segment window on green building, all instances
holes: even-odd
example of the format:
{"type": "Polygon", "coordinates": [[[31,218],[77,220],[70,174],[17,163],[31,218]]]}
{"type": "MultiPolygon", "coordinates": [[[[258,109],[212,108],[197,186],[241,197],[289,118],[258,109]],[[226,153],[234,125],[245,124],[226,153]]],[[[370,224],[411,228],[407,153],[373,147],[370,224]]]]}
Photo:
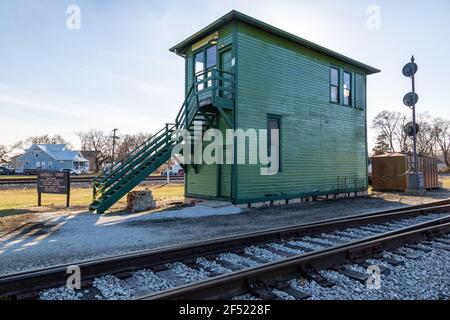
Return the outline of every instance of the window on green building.
{"type": "MultiPolygon", "coordinates": [[[[194,59],[195,63],[195,77],[196,81],[200,81],[204,79],[204,75],[203,75],[205,63],[204,62],[204,53],[205,52],[201,51],[196,54],[195,55],[194,59]]],[[[201,90],[205,87],[204,86],[203,84],[199,84],[197,89],[200,90],[201,90]]]]}
{"type": "Polygon", "coordinates": [[[352,104],[352,77],[351,73],[347,72],[344,72],[344,76],[343,95],[343,99],[344,105],[349,106],[353,105],[352,104]]]}
{"type": "MultiPolygon", "coordinates": [[[[217,46],[214,45],[206,49],[206,70],[210,70],[207,73],[207,78],[212,77],[212,72],[211,70],[216,68],[217,60],[217,46]]],[[[211,80],[207,82],[207,87],[211,87],[212,86],[212,82],[211,80]]]]}
{"type": "MultiPolygon", "coordinates": [[[[195,68],[195,77],[196,81],[200,81],[205,79],[205,73],[207,77],[212,77],[212,72],[211,70],[216,68],[217,62],[217,46],[215,45],[213,46],[207,47],[196,53],[194,57],[195,65],[194,70],[195,68]]],[[[208,81],[206,84],[202,84],[198,85],[198,91],[208,87],[212,85],[212,81],[208,81]]]]}
{"type": "Polygon", "coordinates": [[[206,69],[210,69],[216,67],[217,61],[217,46],[212,46],[206,49],[206,69]]]}
{"type": "Polygon", "coordinates": [[[339,86],[340,79],[339,74],[339,69],[335,68],[336,67],[331,67],[330,70],[330,101],[334,103],[339,103],[339,91],[340,93],[339,86]]]}

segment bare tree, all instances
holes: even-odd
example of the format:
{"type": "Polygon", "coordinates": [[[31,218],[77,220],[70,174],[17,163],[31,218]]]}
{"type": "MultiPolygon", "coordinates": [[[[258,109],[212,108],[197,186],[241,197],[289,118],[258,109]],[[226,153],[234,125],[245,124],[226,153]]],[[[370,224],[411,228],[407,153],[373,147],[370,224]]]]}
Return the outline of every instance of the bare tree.
{"type": "Polygon", "coordinates": [[[50,136],[46,134],[47,135],[35,136],[31,136],[22,141],[19,141],[13,144],[10,149],[13,150],[21,150],[23,151],[31,146],[31,145],[36,144],[63,144],[67,146],[68,148],[72,148],[72,146],[69,141],[68,141],[61,136],[62,135],[57,134],[50,136]]]}
{"type": "Polygon", "coordinates": [[[395,144],[396,134],[398,130],[400,120],[401,122],[402,117],[401,113],[397,112],[393,112],[386,110],[384,110],[376,116],[372,122],[372,128],[378,132],[378,136],[377,139],[383,139],[383,145],[389,146],[389,152],[396,152],[395,144]]]}
{"type": "Polygon", "coordinates": [[[433,132],[432,120],[428,113],[419,113],[417,116],[417,123],[420,129],[417,135],[417,153],[425,155],[434,155],[435,151],[435,136],[433,132]]]}
{"type": "Polygon", "coordinates": [[[149,139],[152,135],[144,133],[139,133],[137,134],[128,134],[122,135],[117,146],[116,153],[116,157],[119,161],[120,160],[124,158],[135,149],[149,139]]]}
{"type": "Polygon", "coordinates": [[[32,136],[28,138],[25,140],[25,144],[31,145],[32,144],[62,144],[69,145],[71,144],[60,135],[58,134],[57,134],[53,136],[46,135],[38,136],[32,136]]]}
{"type": "Polygon", "coordinates": [[[93,129],[87,132],[81,132],[77,133],[77,135],[81,141],[82,151],[94,151],[96,155],[95,158],[95,167],[98,171],[105,162],[109,160],[111,156],[112,143],[108,135],[105,135],[103,131],[93,129]]]}
{"type": "Polygon", "coordinates": [[[5,157],[8,153],[8,150],[6,146],[4,145],[0,145],[0,159],[5,157]]]}
{"type": "Polygon", "coordinates": [[[435,118],[432,123],[432,131],[435,139],[436,145],[441,153],[444,161],[447,167],[450,168],[450,121],[440,118],[435,118]]]}
{"type": "Polygon", "coordinates": [[[394,132],[395,141],[395,145],[398,146],[398,150],[401,152],[408,152],[410,151],[410,147],[409,138],[405,132],[404,128],[409,121],[408,117],[406,115],[402,114],[400,117],[399,122],[398,122],[394,132]]]}

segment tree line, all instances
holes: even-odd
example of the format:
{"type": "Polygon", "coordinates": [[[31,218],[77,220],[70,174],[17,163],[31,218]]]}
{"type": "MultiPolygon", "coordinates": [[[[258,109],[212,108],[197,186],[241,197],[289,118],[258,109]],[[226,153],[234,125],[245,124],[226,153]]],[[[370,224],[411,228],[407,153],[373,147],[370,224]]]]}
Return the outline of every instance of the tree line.
{"type": "MultiPolygon", "coordinates": [[[[99,130],[92,129],[88,131],[76,133],[81,142],[81,151],[89,151],[93,152],[94,164],[90,167],[96,171],[102,170],[104,163],[110,163],[112,159],[113,140],[110,133],[99,130]]],[[[0,158],[6,158],[13,153],[22,153],[33,144],[65,144],[68,148],[72,148],[71,143],[60,135],[48,136],[50,135],[43,135],[39,136],[31,136],[24,140],[19,141],[10,146],[0,145],[0,158]]],[[[151,134],[142,132],[135,134],[127,134],[119,135],[119,139],[116,140],[115,149],[115,154],[114,158],[118,160],[122,159],[132,151],[151,137],[151,134]]]]}
{"type": "MultiPolygon", "coordinates": [[[[373,120],[371,125],[376,133],[376,137],[375,146],[372,151],[376,155],[385,153],[402,152],[412,152],[412,139],[408,137],[404,130],[405,125],[410,121],[410,117],[403,113],[384,110],[377,115],[373,120]]],[[[435,156],[440,158],[450,169],[450,121],[439,117],[432,117],[427,113],[419,113],[417,117],[417,123],[420,129],[417,135],[417,149],[419,154],[435,156]]],[[[93,167],[96,171],[101,170],[105,163],[111,162],[113,141],[110,133],[99,130],[91,129],[91,130],[77,133],[81,143],[81,151],[93,151],[95,155],[95,162],[93,167]]],[[[48,136],[50,135],[44,135],[40,136],[33,136],[18,142],[9,147],[0,144],[0,159],[6,157],[14,150],[19,150],[23,151],[33,144],[66,144],[70,148],[71,144],[60,135],[48,136]]],[[[115,159],[119,160],[123,158],[133,150],[144,142],[149,139],[151,135],[147,133],[139,133],[135,134],[124,134],[116,141],[115,152],[115,159]]]]}
{"type": "MultiPolygon", "coordinates": [[[[95,152],[95,161],[94,165],[97,171],[101,170],[104,163],[111,162],[112,158],[113,140],[111,135],[99,130],[92,129],[86,132],[78,132],[77,135],[81,142],[81,149],[87,151],[91,151],[95,152]]],[[[127,156],[131,152],[150,138],[152,134],[142,132],[135,134],[125,134],[120,136],[115,145],[114,156],[115,160],[120,160],[127,156]]]]}
{"type": "MultiPolygon", "coordinates": [[[[396,112],[384,110],[375,117],[372,122],[372,127],[376,132],[377,135],[373,152],[376,155],[385,153],[402,152],[412,152],[413,146],[413,140],[405,132],[404,128],[407,123],[411,121],[409,116],[400,112],[396,112]]],[[[450,121],[439,117],[432,117],[427,113],[418,113],[416,121],[420,128],[417,134],[417,150],[419,154],[439,157],[446,165],[450,169],[450,121]]]]}

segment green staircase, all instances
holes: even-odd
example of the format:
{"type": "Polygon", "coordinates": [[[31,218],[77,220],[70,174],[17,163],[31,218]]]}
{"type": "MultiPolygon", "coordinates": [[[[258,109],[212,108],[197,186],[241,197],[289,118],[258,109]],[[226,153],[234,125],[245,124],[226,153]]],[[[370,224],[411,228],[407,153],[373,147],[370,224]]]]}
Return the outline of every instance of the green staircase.
{"type": "Polygon", "coordinates": [[[223,109],[233,105],[230,101],[230,96],[234,95],[234,89],[232,85],[233,76],[224,77],[222,71],[214,70],[203,76],[201,80],[195,81],[188,93],[184,102],[177,116],[174,124],[168,124],[162,129],[105,172],[98,176],[93,182],[93,200],[89,208],[92,211],[102,214],[129,192],[153,172],[171,158],[173,148],[177,142],[172,138],[178,129],[187,129],[192,133],[195,125],[201,126],[202,132],[208,128],[217,126],[217,114],[219,113],[226,117],[225,120],[231,124],[223,109]],[[227,81],[226,91],[222,88],[225,81],[227,81]]]}

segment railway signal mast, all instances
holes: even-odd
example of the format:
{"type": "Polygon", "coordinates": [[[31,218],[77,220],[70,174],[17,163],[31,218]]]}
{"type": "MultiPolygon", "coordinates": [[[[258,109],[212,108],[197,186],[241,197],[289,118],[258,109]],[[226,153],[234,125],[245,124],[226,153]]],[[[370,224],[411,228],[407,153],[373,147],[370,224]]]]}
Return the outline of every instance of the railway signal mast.
{"type": "Polygon", "coordinates": [[[417,134],[419,130],[419,127],[416,122],[416,105],[418,101],[418,96],[415,91],[415,75],[418,70],[418,66],[415,62],[414,56],[411,57],[411,62],[405,65],[402,72],[405,77],[411,78],[412,82],[412,92],[406,94],[403,100],[404,104],[409,107],[412,111],[412,123],[407,124],[405,128],[405,132],[412,137],[413,141],[413,158],[411,168],[408,174],[408,190],[415,192],[424,192],[423,174],[418,170],[417,143],[417,134]]]}

